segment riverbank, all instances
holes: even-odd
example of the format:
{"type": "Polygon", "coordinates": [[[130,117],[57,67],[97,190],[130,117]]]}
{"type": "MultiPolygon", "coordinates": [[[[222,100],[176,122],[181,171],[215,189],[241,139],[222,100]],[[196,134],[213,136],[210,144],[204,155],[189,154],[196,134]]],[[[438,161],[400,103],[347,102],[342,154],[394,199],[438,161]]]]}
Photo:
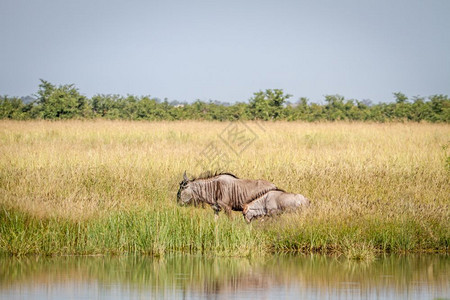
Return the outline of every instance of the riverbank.
{"type": "Polygon", "coordinates": [[[254,254],[289,252],[341,254],[352,258],[363,259],[384,252],[449,252],[450,226],[449,146],[450,126],[445,124],[293,123],[286,122],[244,123],[195,122],[62,121],[58,122],[33,121],[21,122],[0,120],[0,251],[15,255],[122,254],[141,253],[159,256],[174,252],[209,254],[223,256],[250,256],[254,254]],[[273,182],[283,189],[305,195],[312,201],[311,209],[246,225],[239,212],[229,219],[223,214],[216,223],[211,208],[180,207],[176,203],[176,194],[183,171],[196,175],[206,169],[218,169],[234,173],[241,178],[263,178],[273,182]]]}

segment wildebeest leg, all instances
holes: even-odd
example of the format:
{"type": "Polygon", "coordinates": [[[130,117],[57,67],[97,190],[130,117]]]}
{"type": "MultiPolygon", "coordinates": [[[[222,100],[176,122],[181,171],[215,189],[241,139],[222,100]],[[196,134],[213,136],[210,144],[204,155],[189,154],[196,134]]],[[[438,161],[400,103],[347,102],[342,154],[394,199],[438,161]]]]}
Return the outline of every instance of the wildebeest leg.
{"type": "Polygon", "coordinates": [[[212,207],[214,211],[214,216],[215,220],[217,220],[219,216],[219,213],[221,209],[221,207],[216,203],[217,204],[213,204],[212,207]]]}
{"type": "Polygon", "coordinates": [[[213,204],[211,206],[215,213],[216,213],[220,212],[221,208],[217,203],[213,204]]]}
{"type": "Polygon", "coordinates": [[[231,208],[222,202],[220,201],[216,202],[218,203],[212,205],[213,211],[214,209],[215,219],[217,220],[219,216],[219,212],[222,210],[224,210],[224,211],[228,217],[231,217],[231,208]]]}
{"type": "Polygon", "coordinates": [[[278,214],[280,211],[278,208],[278,201],[279,201],[277,197],[272,197],[266,201],[266,215],[270,217],[272,217],[278,214]]]}
{"type": "Polygon", "coordinates": [[[220,208],[224,210],[224,211],[228,217],[231,217],[231,208],[223,202],[221,201],[217,201],[217,203],[220,207],[220,208]]]}
{"type": "Polygon", "coordinates": [[[220,186],[220,197],[219,195],[216,199],[216,202],[224,211],[228,217],[231,217],[231,207],[229,206],[230,200],[228,194],[223,191],[224,187],[222,186],[220,186]]]}

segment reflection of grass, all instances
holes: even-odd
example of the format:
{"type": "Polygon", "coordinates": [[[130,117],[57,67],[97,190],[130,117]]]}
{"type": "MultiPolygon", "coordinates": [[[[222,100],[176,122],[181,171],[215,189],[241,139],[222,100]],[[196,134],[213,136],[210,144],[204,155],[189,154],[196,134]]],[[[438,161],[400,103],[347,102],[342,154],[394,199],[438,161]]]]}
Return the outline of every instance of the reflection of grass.
{"type": "Polygon", "coordinates": [[[47,254],[147,253],[163,257],[169,252],[207,253],[219,255],[246,256],[254,253],[291,251],[335,253],[358,259],[370,259],[374,252],[448,251],[450,240],[449,173],[443,147],[449,143],[450,127],[444,124],[374,124],[340,123],[307,124],[301,123],[264,123],[264,132],[255,124],[248,124],[259,137],[225,170],[247,178],[264,178],[272,181],[285,190],[301,193],[311,199],[312,205],[309,210],[247,225],[237,213],[230,220],[223,216],[215,223],[211,209],[178,207],[174,201],[182,172],[199,173],[195,160],[209,143],[219,141],[218,136],[228,124],[205,122],[127,122],[89,121],[46,122],[40,121],[20,122],[0,121],[0,250],[14,254],[38,253],[47,254]]]}
{"type": "Polygon", "coordinates": [[[357,283],[361,292],[380,291],[391,289],[401,292],[416,292],[422,283],[425,289],[445,292],[449,289],[447,273],[450,261],[447,257],[438,255],[408,256],[389,256],[369,262],[360,262],[338,258],[319,256],[291,256],[287,255],[246,258],[219,258],[204,256],[175,256],[169,255],[163,258],[152,258],[148,256],[135,256],[74,257],[61,257],[45,258],[32,256],[19,258],[0,258],[0,290],[16,285],[41,287],[46,285],[53,286],[63,283],[98,282],[105,286],[121,284],[142,291],[168,291],[176,289],[206,293],[221,293],[251,289],[268,289],[275,286],[293,286],[302,289],[341,289],[343,283],[357,283]]]}

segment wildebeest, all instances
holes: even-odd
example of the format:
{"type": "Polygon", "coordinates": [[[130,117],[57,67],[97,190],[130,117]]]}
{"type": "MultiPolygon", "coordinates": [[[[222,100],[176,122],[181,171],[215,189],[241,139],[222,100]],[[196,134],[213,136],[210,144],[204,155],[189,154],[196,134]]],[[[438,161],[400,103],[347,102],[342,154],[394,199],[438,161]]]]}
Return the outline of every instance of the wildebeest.
{"type": "Polygon", "coordinates": [[[231,210],[242,211],[243,205],[272,190],[278,189],[274,184],[265,180],[258,180],[240,179],[234,175],[229,173],[221,173],[217,174],[207,173],[197,178],[191,179],[187,178],[186,171],[183,175],[183,179],[180,183],[179,189],[177,195],[177,202],[182,205],[191,204],[197,205],[202,204],[210,205],[213,209],[216,215],[223,209],[229,217],[231,213],[231,210]]]}
{"type": "Polygon", "coordinates": [[[271,216],[287,211],[291,210],[292,211],[297,209],[302,206],[309,206],[309,200],[301,194],[297,194],[287,193],[282,190],[274,190],[266,193],[252,201],[244,205],[243,210],[243,216],[247,223],[251,223],[252,219],[264,216],[271,216]]]}

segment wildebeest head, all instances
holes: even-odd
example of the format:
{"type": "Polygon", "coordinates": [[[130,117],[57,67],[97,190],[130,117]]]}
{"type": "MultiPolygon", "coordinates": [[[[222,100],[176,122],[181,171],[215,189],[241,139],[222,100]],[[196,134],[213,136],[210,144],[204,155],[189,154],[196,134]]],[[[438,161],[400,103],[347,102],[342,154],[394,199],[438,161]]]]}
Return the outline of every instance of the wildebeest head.
{"type": "Polygon", "coordinates": [[[191,203],[193,199],[193,192],[191,184],[186,174],[186,172],[185,171],[183,175],[183,179],[180,183],[179,189],[177,195],[177,203],[180,205],[186,205],[191,203]]]}
{"type": "Polygon", "coordinates": [[[250,223],[252,218],[253,217],[249,215],[248,212],[249,211],[248,204],[244,204],[243,207],[243,213],[242,211],[245,221],[248,223],[250,223]]]}
{"type": "Polygon", "coordinates": [[[263,208],[255,209],[255,207],[250,207],[250,205],[246,204],[245,204],[243,208],[243,215],[246,222],[249,223],[254,219],[256,219],[262,217],[266,214],[264,209],[263,208]]]}

